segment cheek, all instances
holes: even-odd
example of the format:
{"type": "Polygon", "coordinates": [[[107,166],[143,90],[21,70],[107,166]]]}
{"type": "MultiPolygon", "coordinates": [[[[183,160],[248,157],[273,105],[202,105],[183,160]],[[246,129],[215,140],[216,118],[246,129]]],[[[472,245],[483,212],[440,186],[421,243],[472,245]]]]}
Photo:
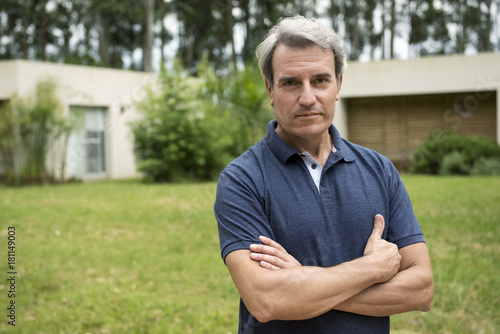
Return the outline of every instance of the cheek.
{"type": "Polygon", "coordinates": [[[325,94],[317,97],[322,102],[323,106],[329,109],[334,109],[336,101],[338,101],[338,98],[337,94],[333,93],[329,93],[331,94],[325,94]]]}

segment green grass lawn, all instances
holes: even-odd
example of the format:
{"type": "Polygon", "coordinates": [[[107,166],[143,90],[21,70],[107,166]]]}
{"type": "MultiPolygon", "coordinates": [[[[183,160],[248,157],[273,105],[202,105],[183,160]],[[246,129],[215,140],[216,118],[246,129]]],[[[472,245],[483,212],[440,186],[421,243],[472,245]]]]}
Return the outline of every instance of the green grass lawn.
{"type": "MultiPolygon", "coordinates": [[[[53,186],[16,188],[0,188],[0,307],[0,333],[237,333],[238,294],[220,257],[216,223],[212,213],[216,183],[148,185],[136,180],[127,180],[53,186]],[[7,324],[9,286],[7,271],[8,226],[16,226],[16,327],[7,324]]],[[[428,313],[413,312],[392,317],[393,333],[500,333],[500,257],[500,177],[441,177],[403,176],[425,235],[433,263],[435,282],[434,308],[428,313]]]]}

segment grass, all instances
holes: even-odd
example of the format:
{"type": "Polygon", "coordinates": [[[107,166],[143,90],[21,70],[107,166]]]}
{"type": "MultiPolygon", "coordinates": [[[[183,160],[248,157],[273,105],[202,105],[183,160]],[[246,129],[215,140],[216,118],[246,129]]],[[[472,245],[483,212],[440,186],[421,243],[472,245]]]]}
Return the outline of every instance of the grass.
{"type": "MultiPolygon", "coordinates": [[[[134,180],[52,186],[16,188],[0,188],[0,306],[1,312],[0,333],[236,333],[238,318],[238,294],[220,257],[216,224],[212,211],[216,183],[147,185],[134,180]],[[7,274],[7,226],[16,227],[16,328],[7,325],[8,289],[7,274]]],[[[425,235],[432,258],[436,286],[434,308],[428,313],[413,312],[392,317],[392,333],[500,333],[499,305],[500,299],[500,204],[500,177],[447,177],[403,176],[425,235]]]]}

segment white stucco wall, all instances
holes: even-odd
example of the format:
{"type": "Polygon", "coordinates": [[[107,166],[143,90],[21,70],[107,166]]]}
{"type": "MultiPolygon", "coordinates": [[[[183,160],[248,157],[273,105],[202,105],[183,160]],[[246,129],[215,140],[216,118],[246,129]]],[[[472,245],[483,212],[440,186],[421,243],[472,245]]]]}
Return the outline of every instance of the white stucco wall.
{"type": "Polygon", "coordinates": [[[348,138],[347,127],[348,118],[345,104],[341,99],[361,97],[411,95],[463,92],[473,92],[479,102],[485,98],[486,91],[496,91],[497,97],[497,140],[500,144],[500,80],[500,53],[485,53],[471,56],[456,55],[428,57],[410,60],[389,60],[365,63],[357,62],[350,62],[344,74],[343,82],[340,93],[340,100],[338,104],[334,123],[339,129],[342,135],[348,138]]]}
{"type": "MultiPolygon", "coordinates": [[[[52,76],[59,84],[59,93],[67,114],[70,106],[107,107],[106,155],[106,176],[110,178],[122,178],[136,176],[135,161],[133,153],[133,142],[128,123],[138,116],[132,104],[141,98],[144,85],[155,82],[156,75],[122,70],[19,60],[12,61],[0,61],[0,100],[9,100],[14,94],[25,96],[33,92],[39,81],[52,76]]],[[[429,57],[411,60],[390,60],[366,63],[350,62],[344,76],[334,122],[343,137],[349,138],[348,129],[348,114],[346,108],[346,99],[360,97],[429,94],[436,93],[473,92],[480,103],[486,92],[497,91],[497,140],[500,144],[500,53],[489,53],[470,56],[451,56],[429,57]]]]}
{"type": "Polygon", "coordinates": [[[76,106],[103,107],[107,108],[106,144],[106,176],[110,178],[123,178],[137,175],[133,150],[133,141],[128,123],[138,116],[132,104],[142,98],[142,88],[149,83],[153,83],[156,78],[155,74],[102,68],[19,60],[12,61],[0,61],[0,100],[9,100],[15,93],[19,96],[27,96],[33,92],[38,82],[50,77],[58,82],[59,95],[64,105],[65,114],[69,113],[69,106],[76,106]]]}

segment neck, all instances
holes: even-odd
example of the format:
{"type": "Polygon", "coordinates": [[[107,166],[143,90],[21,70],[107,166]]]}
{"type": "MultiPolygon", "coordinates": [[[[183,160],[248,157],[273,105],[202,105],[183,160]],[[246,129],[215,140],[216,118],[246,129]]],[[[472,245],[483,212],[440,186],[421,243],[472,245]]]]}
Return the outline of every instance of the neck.
{"type": "Polygon", "coordinates": [[[331,135],[327,130],[320,135],[315,137],[309,138],[303,138],[294,136],[284,132],[278,124],[276,132],[280,138],[292,147],[302,152],[306,151],[323,167],[327,160],[329,155],[333,148],[333,140],[331,135]]]}

